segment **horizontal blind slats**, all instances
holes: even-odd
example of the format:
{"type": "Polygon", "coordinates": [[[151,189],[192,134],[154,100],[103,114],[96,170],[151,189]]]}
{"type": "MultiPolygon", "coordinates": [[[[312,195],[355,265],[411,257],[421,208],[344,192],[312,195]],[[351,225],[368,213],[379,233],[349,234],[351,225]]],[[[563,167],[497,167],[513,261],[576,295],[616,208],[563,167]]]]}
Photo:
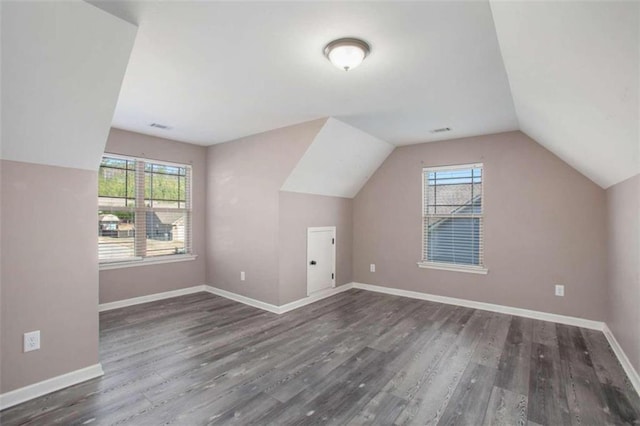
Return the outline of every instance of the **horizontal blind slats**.
{"type": "Polygon", "coordinates": [[[99,196],[98,232],[99,236],[99,258],[101,262],[110,262],[124,260],[140,260],[146,257],[151,257],[191,253],[191,166],[120,157],[104,156],[100,172],[99,193],[108,196],[99,196]],[[113,167],[125,169],[131,176],[114,175],[113,167]],[[131,193],[136,194],[132,203],[130,199],[131,193]],[[125,198],[116,198],[114,194],[118,196],[125,194],[125,198]]]}
{"type": "Polygon", "coordinates": [[[423,260],[428,262],[449,263],[467,265],[483,265],[483,244],[482,165],[471,165],[467,167],[457,166],[449,168],[423,169],[423,260]]]}

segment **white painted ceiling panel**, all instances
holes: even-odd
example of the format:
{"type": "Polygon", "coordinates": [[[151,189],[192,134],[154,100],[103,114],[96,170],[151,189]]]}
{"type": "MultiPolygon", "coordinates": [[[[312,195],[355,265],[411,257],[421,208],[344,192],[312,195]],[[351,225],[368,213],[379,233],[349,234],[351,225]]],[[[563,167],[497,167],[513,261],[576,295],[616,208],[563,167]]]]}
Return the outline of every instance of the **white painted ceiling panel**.
{"type": "Polygon", "coordinates": [[[334,118],[329,118],[283,185],[281,190],[285,191],[351,198],[356,195],[369,178],[393,150],[394,146],[334,118]]]}
{"type": "Polygon", "coordinates": [[[640,22],[640,3],[636,2],[491,2],[493,16],[521,130],[598,184],[605,188],[640,172],[639,134],[640,22]]]}
{"type": "Polygon", "coordinates": [[[288,2],[134,1],[90,0],[93,4],[139,24],[140,28],[114,118],[114,127],[198,144],[209,145],[327,116],[335,117],[381,139],[396,144],[406,144],[515,130],[518,126],[488,1],[288,2]],[[371,54],[360,67],[347,73],[331,65],[322,53],[327,42],[346,36],[361,37],[371,45],[371,54]],[[153,121],[168,125],[173,129],[164,132],[149,126],[153,121]],[[435,134],[430,130],[450,126],[454,131],[435,134]]]}
{"type": "Polygon", "coordinates": [[[97,170],[110,128],[121,85],[136,35],[136,26],[80,0],[51,2],[3,1],[1,18],[2,84],[1,104],[2,108],[2,145],[0,155],[2,159],[92,170],[97,170]]]}

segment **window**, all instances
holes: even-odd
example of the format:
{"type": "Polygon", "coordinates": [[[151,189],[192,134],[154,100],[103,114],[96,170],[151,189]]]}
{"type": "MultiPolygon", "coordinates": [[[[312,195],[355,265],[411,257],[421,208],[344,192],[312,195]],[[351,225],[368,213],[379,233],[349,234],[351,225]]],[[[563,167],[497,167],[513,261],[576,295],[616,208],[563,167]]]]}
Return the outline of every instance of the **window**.
{"type": "Polygon", "coordinates": [[[133,158],[107,154],[103,158],[100,166],[98,180],[98,222],[99,260],[102,265],[117,263],[156,260],[168,260],[170,256],[191,254],[191,169],[189,165],[173,164],[137,158],[133,158]]]}
{"type": "Polygon", "coordinates": [[[418,266],[432,268],[487,273],[483,261],[483,164],[423,168],[423,248],[422,259],[418,266]]]}

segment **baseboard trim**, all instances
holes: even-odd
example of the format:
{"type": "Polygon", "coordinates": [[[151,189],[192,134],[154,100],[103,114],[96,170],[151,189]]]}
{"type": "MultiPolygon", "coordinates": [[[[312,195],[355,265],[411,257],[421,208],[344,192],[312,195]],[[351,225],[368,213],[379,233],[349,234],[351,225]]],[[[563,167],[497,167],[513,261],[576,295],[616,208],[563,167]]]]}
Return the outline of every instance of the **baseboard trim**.
{"type": "Polygon", "coordinates": [[[279,312],[280,314],[291,311],[326,298],[330,297],[335,295],[349,290],[353,288],[353,282],[345,284],[339,286],[315,293],[311,295],[301,299],[279,306],[279,312]]]}
{"type": "Polygon", "coordinates": [[[607,340],[622,366],[636,392],[640,395],[640,376],[632,364],[624,351],[616,339],[613,333],[605,323],[604,329],[602,330],[607,340]]]}
{"type": "Polygon", "coordinates": [[[205,290],[213,294],[241,303],[277,314],[282,314],[296,309],[343,292],[353,288],[353,283],[348,283],[343,285],[323,291],[315,293],[310,296],[279,306],[257,300],[209,285],[205,286],[205,290]]]}
{"type": "Polygon", "coordinates": [[[0,411],[21,403],[79,383],[99,377],[104,374],[101,364],[99,363],[94,365],[51,378],[40,382],[17,389],[0,395],[0,411]]]}
{"type": "Polygon", "coordinates": [[[353,288],[400,296],[442,303],[495,312],[563,324],[575,326],[602,331],[605,326],[604,322],[589,320],[581,318],[561,315],[513,307],[450,297],[386,287],[361,283],[354,283],[353,288]]]}
{"type": "Polygon", "coordinates": [[[130,306],[176,297],[205,291],[205,285],[200,285],[191,287],[143,296],[112,302],[101,304],[98,305],[98,311],[101,312],[120,308],[130,306]]]}
{"type": "Polygon", "coordinates": [[[605,329],[605,323],[581,318],[519,308],[445,296],[361,283],[352,282],[279,306],[208,285],[203,285],[127,299],[108,303],[100,304],[98,308],[99,312],[165,299],[201,292],[207,292],[277,314],[288,312],[353,288],[394,295],[472,308],[564,324],[602,331],[605,329]]]}
{"type": "Polygon", "coordinates": [[[205,285],[205,291],[231,300],[274,313],[279,314],[279,307],[275,305],[257,300],[252,298],[235,293],[225,290],[209,285],[205,285]]]}

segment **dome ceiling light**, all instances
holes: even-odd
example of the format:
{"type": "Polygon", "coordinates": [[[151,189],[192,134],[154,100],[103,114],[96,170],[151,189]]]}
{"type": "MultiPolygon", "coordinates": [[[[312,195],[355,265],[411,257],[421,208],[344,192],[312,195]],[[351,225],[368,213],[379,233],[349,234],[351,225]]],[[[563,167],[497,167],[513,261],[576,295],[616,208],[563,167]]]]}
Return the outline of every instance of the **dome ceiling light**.
{"type": "Polygon", "coordinates": [[[330,62],[340,69],[347,71],[351,70],[359,66],[362,62],[370,53],[370,47],[365,41],[354,38],[341,38],[331,42],[325,47],[324,52],[325,55],[330,62]]]}

